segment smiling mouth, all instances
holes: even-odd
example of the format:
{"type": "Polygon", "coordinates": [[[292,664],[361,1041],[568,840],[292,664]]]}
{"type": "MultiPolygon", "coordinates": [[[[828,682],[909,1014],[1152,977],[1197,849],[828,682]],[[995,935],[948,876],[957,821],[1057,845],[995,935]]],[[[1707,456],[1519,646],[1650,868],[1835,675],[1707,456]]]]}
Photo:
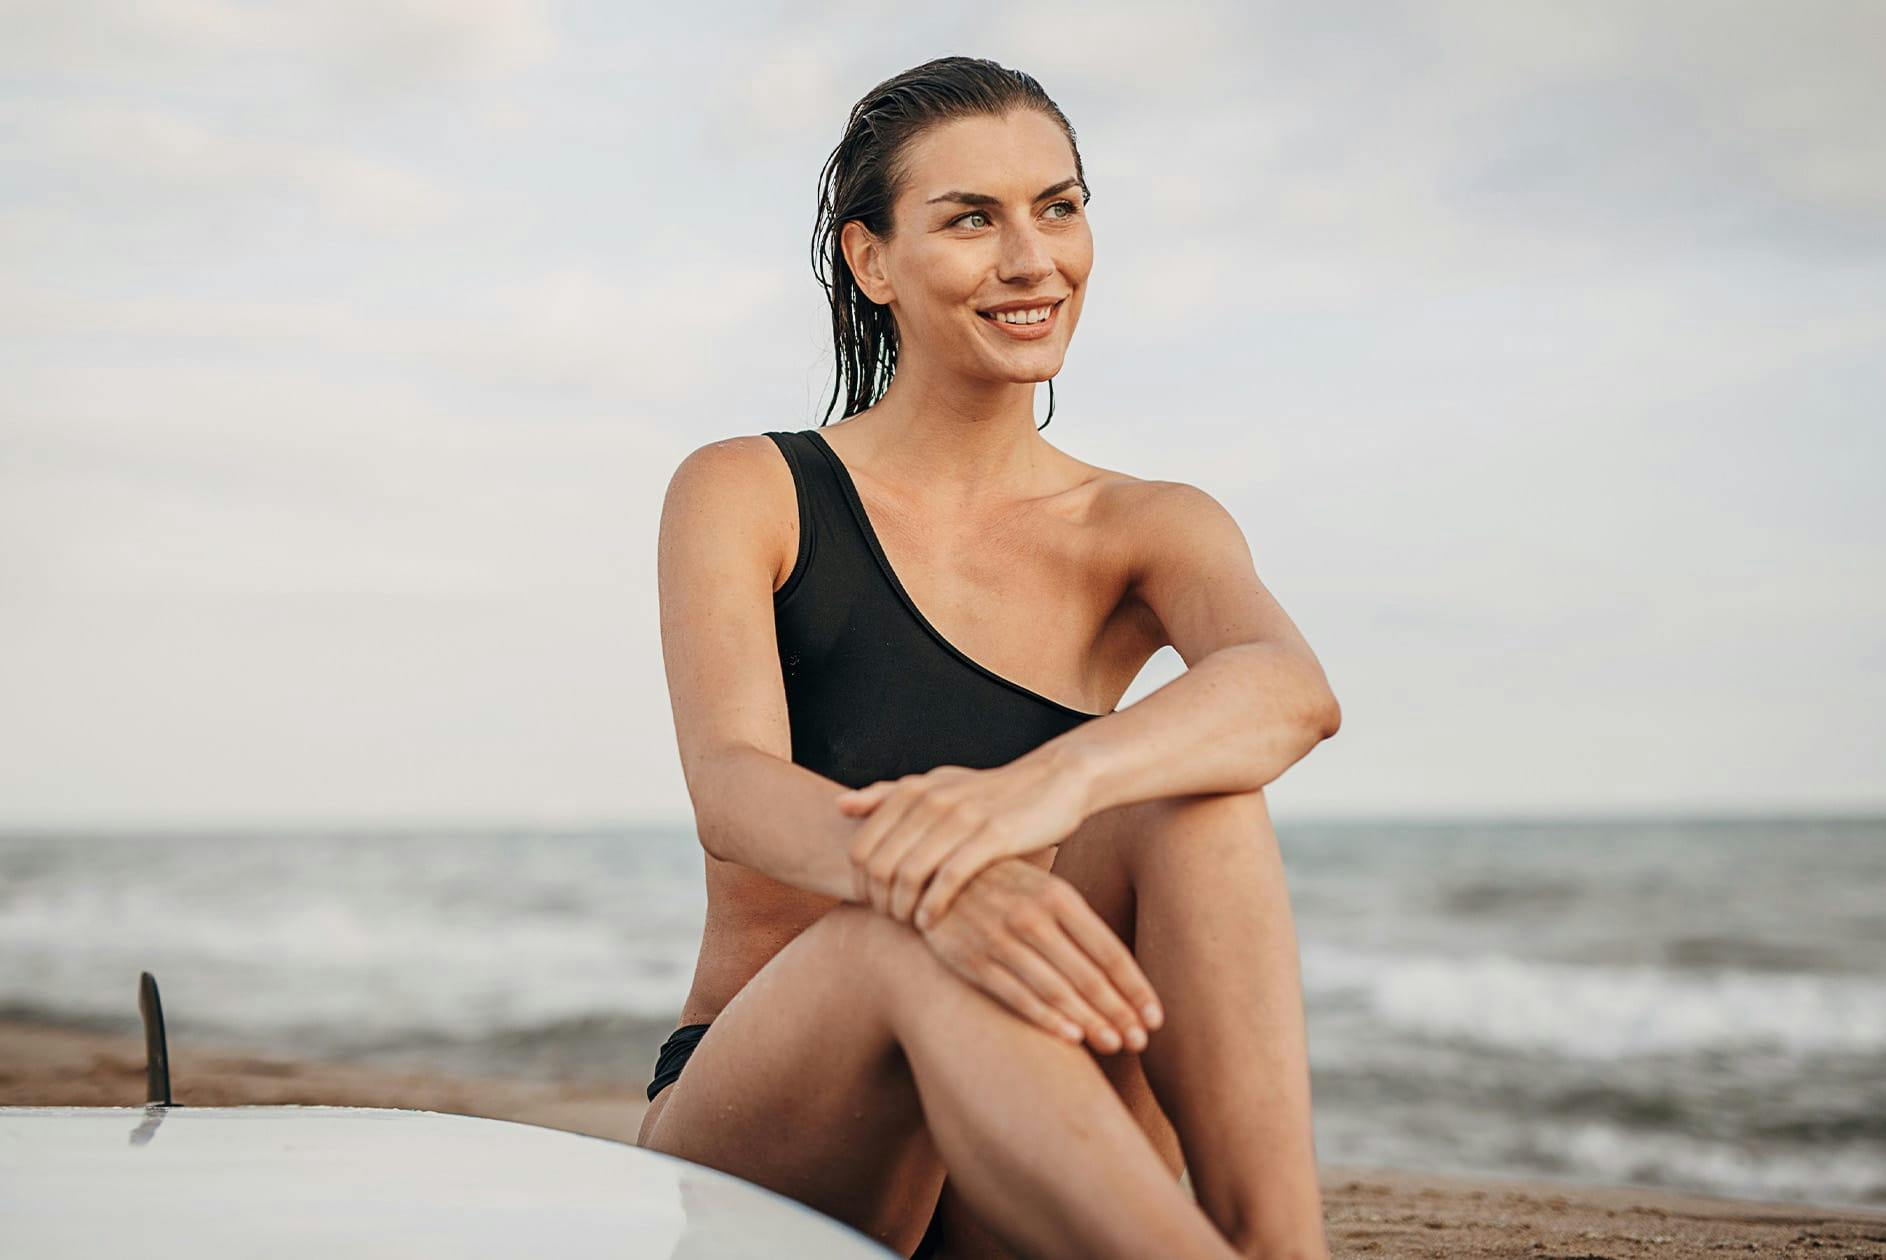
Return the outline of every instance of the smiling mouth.
{"type": "Polygon", "coordinates": [[[1012,328],[1026,328],[1040,325],[1051,321],[1060,306],[1065,302],[1066,298],[1038,307],[998,313],[986,311],[977,311],[978,316],[986,321],[1012,328]]]}

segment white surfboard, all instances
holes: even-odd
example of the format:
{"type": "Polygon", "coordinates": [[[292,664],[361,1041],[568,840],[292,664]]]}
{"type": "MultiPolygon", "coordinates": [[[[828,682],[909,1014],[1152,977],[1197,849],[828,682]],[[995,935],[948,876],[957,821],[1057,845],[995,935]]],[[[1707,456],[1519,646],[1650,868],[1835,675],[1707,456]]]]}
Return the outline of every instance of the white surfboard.
{"type": "Polygon", "coordinates": [[[522,1123],[407,1109],[277,1105],[206,1107],[151,1104],[139,1107],[0,1107],[0,1255],[52,1260],[131,1255],[147,1260],[454,1258],[460,1260],[553,1256],[563,1260],[725,1260],[753,1257],[883,1260],[898,1253],[801,1203],[725,1173],[626,1143],[522,1123]]]}

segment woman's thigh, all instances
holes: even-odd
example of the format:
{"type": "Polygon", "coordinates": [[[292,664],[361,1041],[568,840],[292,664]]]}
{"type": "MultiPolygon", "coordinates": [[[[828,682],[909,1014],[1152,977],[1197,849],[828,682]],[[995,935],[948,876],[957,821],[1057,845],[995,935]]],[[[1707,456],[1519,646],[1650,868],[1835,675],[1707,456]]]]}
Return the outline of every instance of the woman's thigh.
{"type": "Polygon", "coordinates": [[[796,1199],[907,1253],[932,1213],[945,1170],[927,1130],[915,1083],[894,1031],[892,997],[899,986],[936,980],[943,967],[914,930],[863,905],[842,903],[781,948],[711,1022],[676,1081],[657,1093],[641,1146],[717,1168],[796,1199]]]}

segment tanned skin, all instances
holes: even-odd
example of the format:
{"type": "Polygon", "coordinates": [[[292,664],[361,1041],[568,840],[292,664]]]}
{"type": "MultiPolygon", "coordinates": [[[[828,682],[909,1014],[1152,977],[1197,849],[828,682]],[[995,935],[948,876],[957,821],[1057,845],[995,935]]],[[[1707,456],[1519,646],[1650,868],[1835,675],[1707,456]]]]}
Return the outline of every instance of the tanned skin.
{"type": "Polygon", "coordinates": [[[875,406],[821,430],[852,476],[888,558],[913,600],[946,639],[993,672],[1096,717],[997,769],[940,768],[853,791],[793,762],[771,596],[796,563],[798,519],[790,468],[763,434],[710,442],[684,459],[666,492],[658,544],[662,639],[680,754],[706,858],[709,907],[699,962],[680,1022],[712,1022],[680,1078],[651,1103],[638,1142],[781,1191],[908,1254],[937,1210],[947,1257],[1327,1257],[1313,1139],[1297,938],[1264,788],[1340,726],[1340,709],[1314,653],[1259,577],[1237,522],[1205,491],[1090,465],[1059,451],[1034,426],[1035,385],[1058,372],[1084,302],[1094,246],[1066,134],[1043,113],[1021,110],[939,124],[912,143],[888,241],[848,222],[840,242],[862,292],[893,311],[901,337],[896,376],[875,406]],[[989,322],[989,307],[1034,299],[1056,303],[1048,336],[1021,340],[989,322]],[[1126,709],[1110,712],[1152,654],[1170,644],[1188,669],[1126,709]],[[1196,1202],[1176,1180],[1189,1167],[1196,1202]]]}

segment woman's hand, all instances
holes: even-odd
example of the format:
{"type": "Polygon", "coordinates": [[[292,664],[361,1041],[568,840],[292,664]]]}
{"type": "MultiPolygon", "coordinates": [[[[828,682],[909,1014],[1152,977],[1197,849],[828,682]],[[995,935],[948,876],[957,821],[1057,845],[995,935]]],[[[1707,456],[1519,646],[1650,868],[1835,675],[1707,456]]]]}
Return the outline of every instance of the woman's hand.
{"type": "Polygon", "coordinates": [[[919,933],[949,968],[1034,1024],[1078,1044],[1087,1038],[1102,1053],[1144,1049],[1148,1029],[1158,1029],[1164,1019],[1154,991],[1127,947],[1071,883],[1028,860],[1012,858],[991,863],[967,884],[949,911],[919,933]]]}
{"type": "Polygon", "coordinates": [[[1069,836],[1085,820],[1083,786],[1066,767],[1026,757],[985,771],[950,765],[849,791],[836,798],[841,813],[864,818],[850,845],[858,900],[867,900],[880,912],[921,929],[942,916],[967,882],[990,863],[1047,849],[1069,836]]]}

